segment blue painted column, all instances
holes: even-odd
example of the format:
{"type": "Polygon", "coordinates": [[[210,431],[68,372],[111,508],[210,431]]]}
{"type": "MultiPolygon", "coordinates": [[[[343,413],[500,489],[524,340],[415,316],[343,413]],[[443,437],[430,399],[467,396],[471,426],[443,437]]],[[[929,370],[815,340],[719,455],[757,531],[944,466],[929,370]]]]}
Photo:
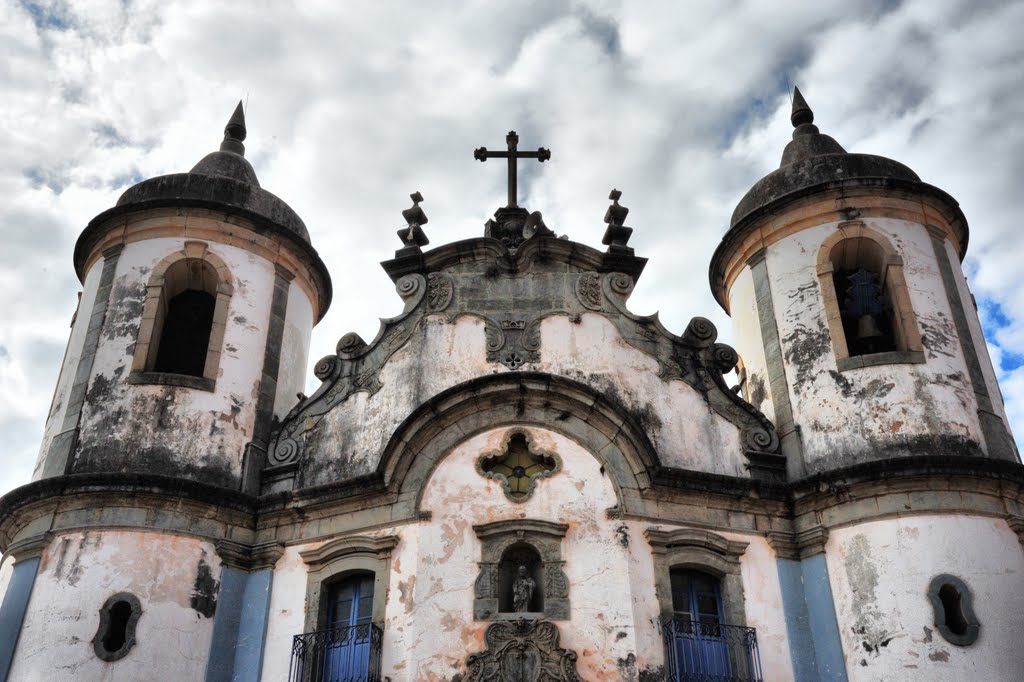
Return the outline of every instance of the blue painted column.
{"type": "Polygon", "coordinates": [[[273,567],[284,548],[276,544],[251,550],[232,542],[223,541],[216,545],[223,564],[206,675],[206,682],[258,682],[262,673],[263,655],[269,619],[269,611],[273,577],[273,567]]]}
{"type": "Polygon", "coordinates": [[[0,681],[7,680],[26,613],[40,562],[40,555],[50,541],[50,534],[45,534],[14,543],[8,549],[8,554],[15,557],[13,570],[0,606],[0,681]]]}
{"type": "Polygon", "coordinates": [[[833,597],[823,548],[818,553],[808,556],[805,550],[802,560],[794,547],[790,552],[781,552],[777,562],[791,658],[796,682],[846,682],[848,678],[833,597]]]}

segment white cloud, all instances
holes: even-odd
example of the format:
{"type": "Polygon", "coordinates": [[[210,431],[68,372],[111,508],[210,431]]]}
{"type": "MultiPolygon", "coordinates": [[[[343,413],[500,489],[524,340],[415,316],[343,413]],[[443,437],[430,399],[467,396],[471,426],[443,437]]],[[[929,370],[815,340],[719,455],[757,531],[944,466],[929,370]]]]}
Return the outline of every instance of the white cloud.
{"type": "MultiPolygon", "coordinates": [[[[504,3],[286,3],[111,2],[0,4],[0,149],[0,190],[7,199],[0,212],[7,242],[0,258],[0,282],[7,293],[0,307],[0,415],[11,440],[0,492],[28,480],[76,300],[70,253],[79,230],[136,178],[186,170],[219,143],[223,124],[238,98],[248,98],[248,155],[264,184],[301,214],[335,281],[335,305],[313,335],[312,360],[331,352],[339,336],[352,329],[371,339],[379,318],[395,314],[400,304],[378,263],[391,256],[409,192],[423,191],[432,245],[482,234],[483,223],[504,200],[501,164],[473,161],[474,147],[500,148],[510,127],[520,131],[522,147],[550,147],[552,161],[522,168],[521,196],[554,230],[598,246],[608,190],[623,189],[638,254],[652,258],[631,302],[636,312],[660,311],[667,327],[680,332],[692,315],[710,316],[728,341],[730,324],[707,290],[706,266],[738,200],[756,179],[776,166],[790,134],[788,90],[798,83],[814,108],[819,126],[849,150],[895,157],[961,201],[972,228],[967,268],[978,299],[998,305],[1006,319],[991,320],[993,355],[1003,359],[1024,353],[1024,245],[1016,219],[1020,177],[1024,176],[1024,109],[1024,52],[1010,27],[1024,27],[1024,5],[924,0],[902,3],[674,3],[564,2],[504,3]]],[[[1024,370],[1001,371],[1005,397],[1018,437],[1024,436],[1024,370]]]]}

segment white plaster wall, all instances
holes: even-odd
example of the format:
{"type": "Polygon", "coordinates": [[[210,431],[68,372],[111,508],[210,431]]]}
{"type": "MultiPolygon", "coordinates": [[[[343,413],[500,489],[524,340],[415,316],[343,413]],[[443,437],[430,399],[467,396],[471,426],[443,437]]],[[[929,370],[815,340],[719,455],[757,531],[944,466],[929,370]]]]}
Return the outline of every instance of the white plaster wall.
{"type": "MultiPolygon", "coordinates": [[[[509,427],[493,429],[465,440],[440,462],[424,487],[422,509],[432,512],[430,520],[355,534],[396,534],[401,539],[392,554],[384,628],[383,669],[394,682],[441,682],[464,670],[466,656],[485,649],[483,637],[488,621],[473,621],[473,589],[482,547],[471,526],[498,520],[528,518],[569,524],[561,549],[570,586],[571,620],[557,622],[562,634],[562,646],[579,654],[578,671],[587,681],[635,680],[635,672],[663,665],[663,649],[657,621],[660,610],[656,594],[653,555],[644,537],[649,521],[608,519],[606,510],[617,503],[612,484],[601,470],[599,461],[577,443],[557,433],[534,427],[527,428],[539,447],[557,453],[563,460],[563,471],[538,483],[531,500],[515,504],[505,497],[498,484],[476,474],[474,463],[482,453],[495,450],[509,427]]],[[[741,560],[748,626],[757,627],[766,679],[783,680],[792,678],[775,556],[763,538],[732,534],[723,535],[750,543],[741,560]]],[[[320,542],[289,548],[275,568],[263,681],[284,679],[292,637],[304,630],[305,615],[306,568],[298,552],[320,546],[320,542]]]]}
{"type": "Polygon", "coordinates": [[[9,677],[13,681],[128,681],[160,679],[173,680],[199,680],[204,678],[214,619],[205,617],[192,608],[189,602],[196,587],[199,562],[204,560],[215,579],[220,575],[220,563],[211,545],[198,540],[154,533],[101,531],[58,535],[42,557],[9,677]],[[96,656],[91,642],[99,626],[99,611],[109,596],[124,591],[137,595],[143,611],[136,628],[137,645],[122,660],[106,663],[96,656]]]}
{"type": "Polygon", "coordinates": [[[943,435],[981,441],[975,401],[929,235],[924,227],[906,221],[876,218],[863,221],[869,226],[887,235],[903,258],[905,280],[925,346],[926,364],[884,365],[837,372],[816,272],[816,259],[821,242],[835,231],[836,222],[798,232],[768,247],[768,267],[795,421],[801,426],[807,466],[810,472],[855,463],[841,458],[841,453],[859,452],[864,460],[888,445],[943,435]]]}
{"type": "Polygon", "coordinates": [[[297,394],[304,391],[310,342],[314,324],[312,304],[300,286],[293,281],[289,287],[284,327],[281,346],[281,354],[273,414],[282,419],[298,401],[297,394]]]}
{"type": "Polygon", "coordinates": [[[275,565],[268,616],[268,626],[264,654],[264,661],[261,679],[265,682],[279,682],[288,678],[293,636],[303,633],[306,608],[305,597],[307,582],[307,566],[298,553],[321,546],[322,541],[301,546],[289,546],[275,565]]]}
{"type": "MultiPolygon", "coordinates": [[[[612,323],[599,314],[585,314],[577,325],[564,316],[545,317],[541,326],[541,360],[524,369],[570,377],[611,395],[641,417],[662,459],[667,465],[722,474],[746,476],[738,428],[711,410],[701,394],[682,381],[659,379],[657,361],[623,341],[612,323]]],[[[317,480],[303,482],[307,485],[372,471],[391,434],[414,409],[441,391],[480,376],[510,371],[502,365],[486,361],[484,325],[481,319],[466,315],[450,324],[435,316],[427,319],[416,335],[386,363],[380,374],[381,390],[371,396],[364,392],[356,393],[328,413],[310,438],[306,449],[324,460],[317,480]]]]}
{"type": "Polygon", "coordinates": [[[909,517],[871,522],[832,531],[826,546],[827,563],[850,682],[867,682],[915,680],[1024,680],[1024,660],[1019,647],[1024,638],[1024,553],[1017,537],[1001,519],[949,515],[909,517]],[[962,578],[974,595],[974,611],[980,622],[980,636],[972,646],[960,647],[947,642],[934,626],[934,612],[926,593],[933,577],[944,572],[962,578]]]}
{"type": "Polygon", "coordinates": [[[738,275],[730,290],[730,313],[734,331],[735,347],[743,363],[747,376],[744,392],[744,398],[771,419],[774,423],[778,423],[774,403],[771,396],[764,342],[761,330],[752,273],[750,268],[745,268],[738,275]]]}
{"type": "Polygon", "coordinates": [[[95,262],[86,276],[74,323],[71,329],[68,343],[47,420],[38,458],[33,473],[32,480],[37,480],[41,474],[46,455],[54,438],[61,432],[70,394],[78,368],[89,323],[95,304],[96,295],[103,268],[103,258],[95,262]]]}
{"type": "Polygon", "coordinates": [[[764,680],[773,682],[793,679],[793,674],[776,556],[764,537],[722,533],[727,538],[749,543],[741,559],[741,574],[744,590],[746,625],[756,629],[757,638],[764,680]]]}
{"type": "MultiPolygon", "coordinates": [[[[273,290],[274,273],[273,264],[242,249],[211,242],[208,250],[224,260],[234,279],[234,293],[231,298],[215,392],[185,388],[149,385],[130,385],[125,381],[129,373],[147,284],[155,264],[184,246],[184,238],[159,238],[129,244],[122,250],[115,277],[111,303],[100,340],[83,416],[77,459],[90,450],[99,458],[103,449],[142,451],[160,449],[175,473],[203,467],[223,479],[240,475],[242,452],[251,435],[273,290]]],[[[138,463],[121,462],[120,468],[134,468],[138,463]]],[[[147,467],[159,466],[152,458],[143,464],[147,467]]]]}

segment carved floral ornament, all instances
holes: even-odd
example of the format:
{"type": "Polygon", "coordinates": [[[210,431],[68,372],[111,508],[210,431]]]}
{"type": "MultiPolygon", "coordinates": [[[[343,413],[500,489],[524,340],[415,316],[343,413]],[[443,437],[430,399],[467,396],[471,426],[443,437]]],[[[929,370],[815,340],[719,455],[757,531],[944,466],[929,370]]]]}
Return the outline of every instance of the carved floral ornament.
{"type": "Polygon", "coordinates": [[[557,454],[541,450],[536,445],[527,431],[518,428],[507,431],[498,450],[483,454],[476,461],[476,470],[483,477],[500,482],[506,496],[510,501],[518,503],[524,502],[531,497],[539,480],[550,477],[561,470],[563,464],[557,454]]]}

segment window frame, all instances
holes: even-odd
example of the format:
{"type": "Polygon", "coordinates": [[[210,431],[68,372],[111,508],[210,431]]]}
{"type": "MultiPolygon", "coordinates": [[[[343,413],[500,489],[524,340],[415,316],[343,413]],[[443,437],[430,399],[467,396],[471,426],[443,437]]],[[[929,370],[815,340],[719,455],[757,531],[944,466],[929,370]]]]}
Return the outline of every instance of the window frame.
{"type": "Polygon", "coordinates": [[[842,372],[862,367],[892,364],[925,362],[922,339],[903,272],[903,260],[888,238],[878,231],[865,225],[861,220],[841,222],[836,231],[823,242],[818,253],[816,271],[838,371],[842,372]],[[879,283],[893,307],[893,330],[898,350],[857,356],[850,355],[842,320],[838,298],[833,279],[835,265],[832,259],[834,251],[843,241],[863,239],[874,243],[881,251],[882,259],[879,283]]]}
{"type": "Polygon", "coordinates": [[[222,259],[210,251],[207,242],[186,241],[182,249],[166,257],[154,267],[146,287],[146,296],[132,361],[129,383],[170,385],[209,391],[214,391],[219,371],[227,319],[234,288],[230,270],[222,259]],[[203,373],[201,377],[189,375],[153,371],[158,353],[163,321],[170,297],[168,289],[167,275],[170,268],[181,261],[199,261],[212,268],[217,278],[214,290],[215,304],[211,329],[203,373]]]}
{"type": "Polygon", "coordinates": [[[723,625],[746,626],[745,601],[740,560],[749,543],[729,539],[706,530],[688,529],[665,530],[656,527],[645,530],[645,535],[652,549],[655,574],[655,586],[663,624],[668,622],[676,615],[672,599],[671,572],[680,569],[700,571],[718,579],[722,610],[723,625]]]}
{"type": "Polygon", "coordinates": [[[360,536],[350,536],[329,541],[318,548],[300,552],[300,556],[307,565],[306,613],[303,633],[316,632],[326,628],[329,608],[327,602],[330,585],[358,574],[374,574],[373,598],[371,624],[383,625],[385,616],[386,598],[390,576],[391,553],[400,540],[396,534],[378,537],[360,536]]]}

